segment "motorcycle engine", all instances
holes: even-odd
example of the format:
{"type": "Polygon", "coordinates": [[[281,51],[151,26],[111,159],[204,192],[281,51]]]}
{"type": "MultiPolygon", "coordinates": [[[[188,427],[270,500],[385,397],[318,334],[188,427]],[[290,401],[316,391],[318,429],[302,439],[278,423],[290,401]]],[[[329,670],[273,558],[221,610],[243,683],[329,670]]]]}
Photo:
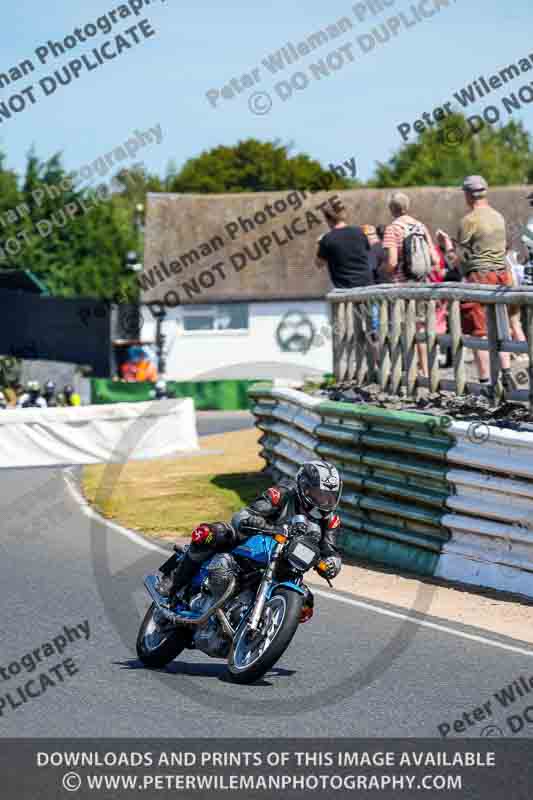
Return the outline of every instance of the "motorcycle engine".
{"type": "MultiPolygon", "coordinates": [[[[200,613],[204,613],[219,599],[229,586],[232,577],[236,577],[239,570],[237,563],[231,554],[221,554],[213,557],[208,566],[208,575],[202,586],[202,592],[193,599],[190,605],[191,609],[200,613]]],[[[212,615],[204,625],[198,628],[194,636],[194,643],[196,648],[210,656],[224,658],[229,654],[231,643],[230,639],[226,636],[216,616],[212,615]]]]}

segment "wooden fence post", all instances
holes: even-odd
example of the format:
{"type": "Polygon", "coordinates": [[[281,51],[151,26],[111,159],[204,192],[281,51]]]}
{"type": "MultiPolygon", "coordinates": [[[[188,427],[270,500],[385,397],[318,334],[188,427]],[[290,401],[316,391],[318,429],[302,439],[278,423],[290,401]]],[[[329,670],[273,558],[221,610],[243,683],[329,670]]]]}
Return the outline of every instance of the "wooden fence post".
{"type": "Polygon", "coordinates": [[[379,383],[382,391],[386,391],[388,382],[390,377],[390,356],[388,344],[389,330],[389,312],[387,300],[382,300],[379,305],[379,347],[378,351],[379,365],[378,369],[379,375],[379,383]]]}
{"type": "Polygon", "coordinates": [[[533,305],[529,305],[527,308],[527,330],[526,334],[527,340],[527,345],[529,360],[529,366],[528,370],[529,376],[529,404],[532,411],[533,411],[533,305]]]}
{"type": "Polygon", "coordinates": [[[406,304],[405,331],[405,364],[408,396],[413,396],[416,388],[417,370],[417,362],[418,364],[416,345],[416,300],[409,299],[406,304]]]}
{"type": "Polygon", "coordinates": [[[464,395],[466,386],[466,374],[464,356],[464,350],[461,324],[460,301],[454,300],[449,303],[449,311],[448,322],[452,342],[451,346],[452,362],[455,376],[456,386],[456,393],[459,395],[464,395]]]}
{"type": "Polygon", "coordinates": [[[496,308],[494,304],[487,304],[485,309],[487,320],[487,325],[489,349],[490,373],[491,385],[495,400],[499,402],[503,396],[503,388],[500,379],[500,351],[496,308]]]}
{"type": "Polygon", "coordinates": [[[333,335],[332,339],[333,345],[333,350],[334,372],[336,381],[341,382],[344,376],[342,360],[344,345],[344,338],[345,334],[344,323],[344,304],[340,302],[333,303],[333,335]]]}
{"type": "Polygon", "coordinates": [[[440,376],[438,356],[438,345],[436,331],[436,303],[433,299],[427,302],[426,311],[426,328],[427,350],[429,377],[430,392],[435,393],[438,391],[440,383],[440,376]]]}
{"type": "Polygon", "coordinates": [[[354,314],[354,337],[356,344],[355,375],[355,379],[358,386],[363,385],[367,373],[366,364],[366,345],[365,336],[363,303],[358,302],[354,314]]]}
{"type": "Polygon", "coordinates": [[[345,372],[346,376],[346,380],[350,381],[353,379],[355,372],[355,349],[356,345],[355,341],[354,322],[354,304],[351,300],[346,303],[345,316],[346,338],[346,368],[345,372]]]}
{"type": "Polygon", "coordinates": [[[390,390],[392,394],[398,394],[401,383],[402,375],[402,327],[404,316],[404,301],[399,298],[392,300],[392,319],[390,337],[391,369],[391,383],[390,390]]]}

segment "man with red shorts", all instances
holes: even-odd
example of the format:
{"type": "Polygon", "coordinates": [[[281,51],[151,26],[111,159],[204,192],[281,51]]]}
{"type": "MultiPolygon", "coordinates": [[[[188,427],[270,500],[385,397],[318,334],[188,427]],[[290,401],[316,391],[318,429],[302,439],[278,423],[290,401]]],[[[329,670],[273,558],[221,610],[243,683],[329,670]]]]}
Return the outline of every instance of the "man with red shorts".
{"type": "MultiPolygon", "coordinates": [[[[465,282],[498,286],[512,286],[512,276],[505,262],[506,246],[506,232],[505,221],[502,215],[490,206],[487,198],[488,184],[482,176],[470,176],[465,179],[462,187],[469,212],[461,221],[456,246],[460,248],[460,254],[455,248],[449,236],[440,230],[437,234],[438,240],[452,266],[460,266],[465,282]]],[[[485,309],[481,303],[461,303],[462,326],[463,333],[476,337],[487,338],[487,325],[485,309]]],[[[489,351],[474,350],[481,385],[489,384],[490,362],[489,351]]],[[[505,388],[510,389],[514,387],[510,369],[510,358],[508,352],[500,354],[502,369],[502,382],[505,388]]]]}

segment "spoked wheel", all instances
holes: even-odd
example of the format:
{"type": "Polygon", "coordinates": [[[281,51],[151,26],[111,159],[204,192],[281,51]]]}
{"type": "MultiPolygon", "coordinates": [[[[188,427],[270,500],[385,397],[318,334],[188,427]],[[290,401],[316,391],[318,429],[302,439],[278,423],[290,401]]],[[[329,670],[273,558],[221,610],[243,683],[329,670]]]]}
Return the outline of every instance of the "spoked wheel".
{"type": "Polygon", "coordinates": [[[279,659],[290,643],[298,627],[303,600],[301,595],[289,590],[280,589],[267,601],[258,630],[253,632],[246,623],[235,639],[229,656],[228,667],[233,680],[238,683],[251,683],[262,677],[279,659]]]}
{"type": "Polygon", "coordinates": [[[190,641],[191,631],[183,627],[177,627],[168,622],[158,609],[154,602],[147,612],[140,628],[136,643],[138,656],[145,666],[152,668],[163,667],[178,656],[190,641]]]}

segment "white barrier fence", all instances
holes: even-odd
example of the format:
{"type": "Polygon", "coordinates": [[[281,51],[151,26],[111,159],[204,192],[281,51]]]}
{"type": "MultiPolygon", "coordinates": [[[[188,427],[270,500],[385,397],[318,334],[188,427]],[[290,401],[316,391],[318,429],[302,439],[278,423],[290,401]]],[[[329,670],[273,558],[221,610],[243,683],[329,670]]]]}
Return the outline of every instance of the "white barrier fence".
{"type": "Polygon", "coordinates": [[[40,409],[11,409],[0,412],[0,468],[44,467],[104,463],[120,463],[130,460],[140,460],[166,457],[182,452],[195,451],[199,448],[194,405],[192,398],[183,398],[141,403],[40,409]]]}
{"type": "Polygon", "coordinates": [[[533,596],[533,434],[500,429],[480,423],[459,422],[452,425],[449,431],[456,443],[447,453],[448,464],[452,467],[448,474],[448,480],[453,490],[447,501],[448,512],[441,522],[451,530],[451,538],[443,547],[435,574],[444,578],[533,596]]]}

